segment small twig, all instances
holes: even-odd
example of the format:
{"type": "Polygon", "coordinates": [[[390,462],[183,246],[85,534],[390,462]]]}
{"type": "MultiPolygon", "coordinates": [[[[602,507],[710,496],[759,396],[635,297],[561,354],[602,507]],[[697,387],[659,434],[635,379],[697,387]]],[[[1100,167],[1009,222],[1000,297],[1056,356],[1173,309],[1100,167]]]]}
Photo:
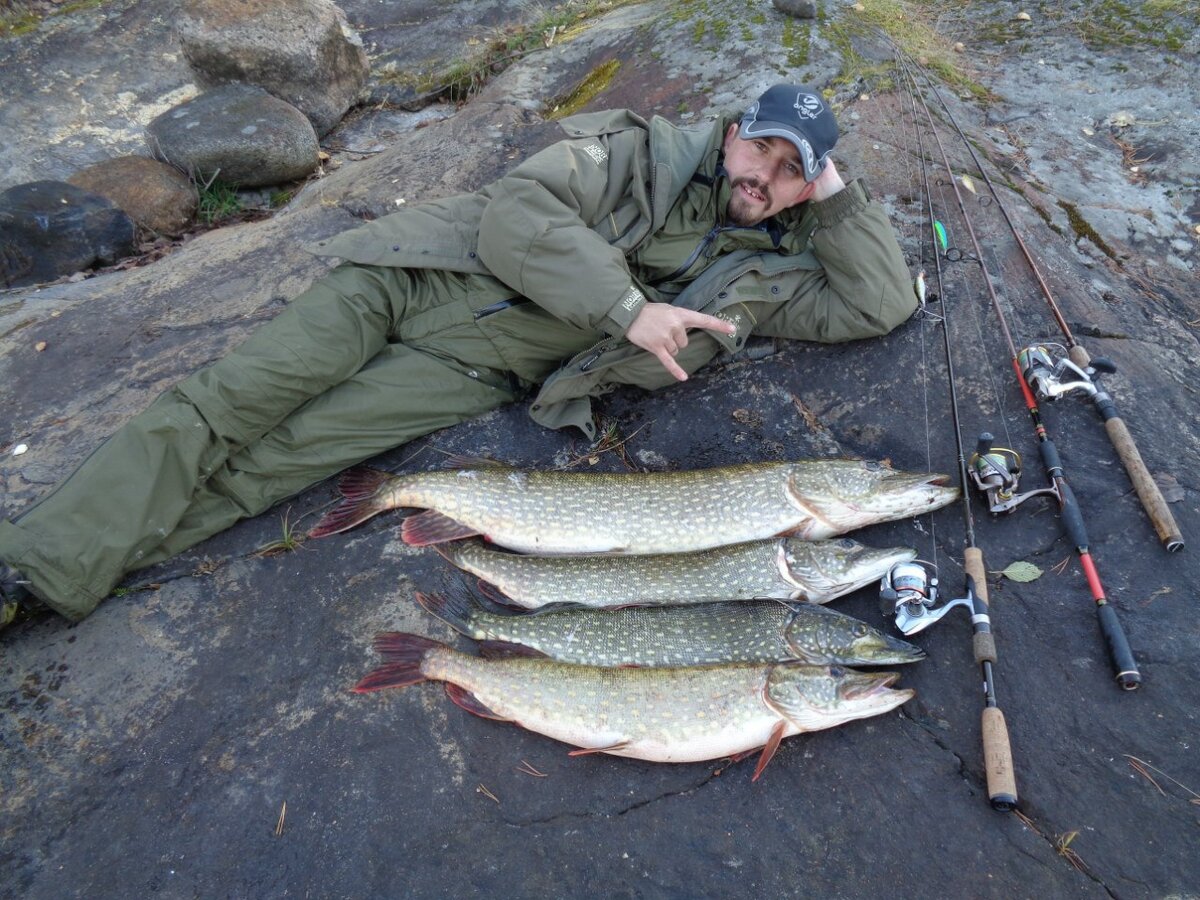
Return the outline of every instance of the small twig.
{"type": "Polygon", "coordinates": [[[523,759],[520,766],[516,767],[518,771],[537,777],[549,777],[547,773],[543,773],[523,759]]]}
{"type": "Polygon", "coordinates": [[[477,792],[483,793],[486,796],[498,804],[500,803],[499,799],[488,789],[481,783],[477,787],[477,792]]]}
{"type": "Polygon", "coordinates": [[[1055,572],[1058,575],[1063,575],[1071,560],[1073,558],[1069,555],[1059,563],[1051,567],[1051,570],[1055,572]]]}
{"type": "Polygon", "coordinates": [[[275,830],[275,835],[280,836],[282,835],[284,828],[287,806],[286,802],[284,800],[280,813],[275,830]]]}

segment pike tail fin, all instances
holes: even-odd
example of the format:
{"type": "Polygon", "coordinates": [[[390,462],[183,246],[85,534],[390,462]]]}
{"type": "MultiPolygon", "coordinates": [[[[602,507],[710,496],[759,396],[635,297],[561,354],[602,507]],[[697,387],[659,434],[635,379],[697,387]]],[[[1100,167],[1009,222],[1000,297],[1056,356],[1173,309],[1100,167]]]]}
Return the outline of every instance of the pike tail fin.
{"type": "Polygon", "coordinates": [[[421,666],[427,653],[431,650],[443,647],[441,643],[418,635],[395,632],[377,634],[374,643],[375,648],[383,658],[385,664],[366,675],[351,691],[355,693],[364,693],[394,687],[405,687],[428,680],[421,670],[421,666]]]}
{"type": "Polygon", "coordinates": [[[357,467],[346,472],[339,481],[338,488],[344,499],[335,507],[318,521],[308,533],[309,538],[318,538],[350,530],[380,513],[392,509],[393,505],[386,495],[386,487],[396,477],[389,473],[364,467],[357,467]]]}

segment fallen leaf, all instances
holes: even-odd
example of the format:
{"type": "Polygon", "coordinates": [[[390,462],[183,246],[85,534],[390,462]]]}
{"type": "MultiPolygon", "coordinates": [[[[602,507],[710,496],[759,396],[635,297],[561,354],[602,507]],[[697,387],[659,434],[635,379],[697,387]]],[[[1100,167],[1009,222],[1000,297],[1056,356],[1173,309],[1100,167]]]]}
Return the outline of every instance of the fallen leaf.
{"type": "Polygon", "coordinates": [[[1095,134],[1094,130],[1088,127],[1084,127],[1082,130],[1084,134],[1088,136],[1092,136],[1095,134]]]}
{"type": "Polygon", "coordinates": [[[1123,109],[1112,114],[1106,119],[1106,123],[1117,128],[1125,128],[1134,124],[1136,120],[1133,114],[1123,109]]]}
{"type": "Polygon", "coordinates": [[[970,177],[964,174],[965,175],[960,176],[960,181],[963,187],[970,191],[971,193],[975,194],[976,190],[972,180],[970,177]]]}
{"type": "Polygon", "coordinates": [[[1015,20],[1020,21],[1031,21],[1031,17],[1027,12],[1022,11],[1017,13],[1014,17],[1015,20]]]}
{"type": "Polygon", "coordinates": [[[11,455],[14,456],[18,456],[22,455],[27,452],[29,448],[27,444],[22,443],[13,448],[11,455]]]}
{"type": "Polygon", "coordinates": [[[965,45],[961,42],[956,42],[952,48],[954,52],[960,53],[965,52],[965,45]]]}
{"type": "Polygon", "coordinates": [[[47,342],[43,341],[38,341],[34,347],[35,351],[40,352],[44,351],[47,347],[47,342]]]}
{"type": "Polygon", "coordinates": [[[1031,563],[1023,561],[1016,561],[1001,572],[1001,575],[1013,581],[1021,583],[1031,582],[1041,577],[1043,570],[1031,563]]]}

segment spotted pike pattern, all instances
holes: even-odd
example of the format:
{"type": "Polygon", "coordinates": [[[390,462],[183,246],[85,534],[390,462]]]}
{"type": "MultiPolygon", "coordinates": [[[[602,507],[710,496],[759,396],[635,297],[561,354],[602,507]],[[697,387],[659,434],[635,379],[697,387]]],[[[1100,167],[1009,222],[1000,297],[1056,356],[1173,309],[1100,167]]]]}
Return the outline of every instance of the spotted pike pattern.
{"type": "Polygon", "coordinates": [[[685,666],[745,662],[775,662],[796,661],[814,664],[879,665],[901,664],[921,660],[925,654],[917,647],[887,635],[850,616],[809,604],[769,601],[720,602],[685,606],[634,607],[611,610],[577,609],[533,615],[505,615],[486,611],[464,594],[447,597],[417,595],[423,607],[474,640],[510,642],[531,648],[557,660],[595,666],[685,666]]]}
{"type": "Polygon", "coordinates": [[[780,721],[784,726],[782,737],[823,729],[891,710],[913,696],[913,691],[888,689],[896,675],[792,664],[711,666],[676,668],[601,668],[534,659],[482,660],[439,645],[426,652],[419,668],[426,679],[446,681],[463,688],[496,717],[511,720],[528,729],[568,743],[616,755],[661,762],[690,762],[733,755],[764,746],[780,721]]]}
{"type": "Polygon", "coordinates": [[[813,542],[780,537],[692,553],[627,556],[546,557],[501,552],[477,540],[457,541],[437,547],[447,560],[498,589],[511,603],[530,609],[563,602],[593,607],[698,603],[756,599],[793,599],[822,604],[880,579],[893,565],[915,558],[916,552],[907,548],[872,549],[848,538],[813,542]]]}
{"type": "Polygon", "coordinates": [[[388,478],[374,499],[374,512],[401,507],[422,507],[512,550],[535,554],[649,554],[689,552],[787,534],[807,540],[822,540],[868,524],[924,513],[950,503],[958,494],[943,475],[896,472],[882,463],[850,460],[812,460],[795,462],[746,464],[713,469],[662,473],[591,473],[522,471],[497,466],[446,472],[425,472],[388,478]]]}

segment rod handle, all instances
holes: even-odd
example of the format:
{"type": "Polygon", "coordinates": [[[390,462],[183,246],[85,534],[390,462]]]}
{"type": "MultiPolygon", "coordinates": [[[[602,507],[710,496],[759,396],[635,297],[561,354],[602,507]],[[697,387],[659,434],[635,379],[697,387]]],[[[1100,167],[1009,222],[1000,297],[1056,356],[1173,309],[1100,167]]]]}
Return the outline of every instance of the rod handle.
{"type": "MultiPolygon", "coordinates": [[[[973,612],[988,614],[989,604],[982,551],[975,547],[968,547],[964,552],[964,568],[968,577],[971,581],[974,595],[982,606],[973,612]]],[[[990,631],[990,622],[987,630],[982,630],[977,623],[973,636],[973,646],[976,663],[996,662],[997,656],[994,638],[990,631]]]]}
{"type": "Polygon", "coordinates": [[[1164,547],[1171,553],[1183,549],[1184,541],[1181,532],[1172,515],[1163,496],[1144,463],[1132,436],[1122,418],[1114,416],[1105,420],[1105,427],[1111,442],[1127,472],[1144,508],[1152,523],[1164,547]]]}
{"type": "Polygon", "coordinates": [[[1108,601],[1096,606],[1101,630],[1109,650],[1110,658],[1116,673],[1116,680],[1121,688],[1128,691],[1135,690],[1140,684],[1142,679],[1127,639],[1113,606],[1108,601]]]}
{"type": "Polygon", "coordinates": [[[999,811],[1010,811],[1018,804],[1018,797],[1010,742],[1005,717],[998,707],[987,707],[982,710],[981,727],[983,742],[985,770],[989,800],[993,808],[999,811]]]}

